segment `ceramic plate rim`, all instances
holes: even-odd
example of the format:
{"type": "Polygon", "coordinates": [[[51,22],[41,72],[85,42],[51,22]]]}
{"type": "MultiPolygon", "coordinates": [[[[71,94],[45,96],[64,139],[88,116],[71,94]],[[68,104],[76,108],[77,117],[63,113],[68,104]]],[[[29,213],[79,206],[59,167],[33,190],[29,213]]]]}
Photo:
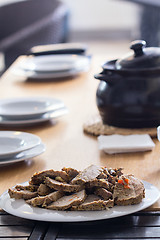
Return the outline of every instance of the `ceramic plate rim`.
{"type": "Polygon", "coordinates": [[[43,97],[37,96],[39,97],[27,97],[11,98],[1,99],[0,106],[0,116],[13,117],[21,116],[22,117],[30,116],[34,116],[46,113],[47,112],[56,110],[64,106],[64,103],[60,99],[47,97],[43,97]],[[42,102],[44,103],[49,102],[50,104],[50,105],[38,110],[38,109],[35,111],[24,112],[20,111],[16,112],[14,110],[14,114],[9,112],[4,111],[1,109],[3,106],[5,104],[26,102],[26,104],[31,102],[34,101],[38,103],[42,102]]]}
{"type": "Polygon", "coordinates": [[[7,152],[0,153],[0,158],[11,156],[16,155],[16,154],[21,152],[32,148],[40,144],[41,142],[41,141],[40,137],[34,134],[26,132],[16,131],[0,131],[0,137],[4,137],[17,138],[24,140],[26,143],[15,150],[7,152]]]}
{"type": "MultiPolygon", "coordinates": [[[[146,208],[150,206],[156,202],[159,198],[160,196],[160,192],[157,187],[145,181],[142,182],[144,183],[146,190],[146,196],[142,201],[141,203],[135,205],[125,206],[116,206],[107,211],[108,210],[98,211],[75,211],[71,212],[67,211],[57,211],[32,207],[26,203],[23,199],[18,200],[12,199],[9,196],[7,191],[2,194],[0,198],[0,207],[5,211],[13,215],[27,219],[34,220],[50,222],[81,222],[101,220],[114,218],[127,215],[133,213],[137,212],[146,208]],[[23,208],[23,212],[19,212],[18,209],[22,210],[23,208]],[[153,191],[154,193],[154,198],[153,195],[153,191]]],[[[27,182],[26,182],[22,184],[27,184],[27,182]]]]}
{"type": "Polygon", "coordinates": [[[41,143],[40,144],[36,146],[33,148],[26,150],[25,151],[20,153],[15,156],[15,157],[3,160],[0,160],[0,167],[9,165],[20,162],[26,160],[31,159],[37,156],[38,156],[43,153],[46,149],[45,144],[41,143]],[[18,155],[20,154],[23,156],[17,157],[17,155],[18,155]],[[35,150],[37,150],[38,148],[39,152],[35,152],[35,150]]]}
{"type": "Polygon", "coordinates": [[[52,111],[48,113],[45,113],[43,114],[39,117],[34,118],[25,120],[26,119],[19,120],[15,120],[7,119],[7,120],[0,117],[0,126],[8,125],[13,126],[29,126],[33,124],[40,123],[42,123],[50,120],[53,119],[60,117],[68,113],[68,111],[67,107],[62,107],[64,108],[59,108],[59,109],[52,112],[52,111]],[[55,115],[56,114],[58,115],[55,115]]]}
{"type": "Polygon", "coordinates": [[[82,55],[72,54],[59,54],[61,55],[55,54],[57,55],[50,55],[34,56],[30,56],[22,61],[22,63],[18,66],[23,70],[27,71],[44,72],[46,73],[49,72],[65,71],[72,70],[75,66],[76,68],[76,63],[81,60],[81,61],[86,59],[86,56],[82,55]],[[36,60],[38,65],[38,60],[41,64],[41,62],[46,61],[53,61],[53,66],[57,58],[58,61],[63,61],[63,62],[68,60],[69,64],[66,66],[60,66],[53,70],[53,68],[49,69],[47,66],[46,70],[43,65],[43,70],[41,67],[41,69],[36,67],[36,60]],[[28,65],[30,64],[31,66],[29,67],[28,65]],[[35,66],[31,65],[34,64],[35,64],[35,66]]]}
{"type": "Polygon", "coordinates": [[[38,81],[38,80],[47,79],[65,78],[74,76],[80,74],[80,73],[88,71],[90,62],[90,60],[87,56],[87,61],[85,65],[80,68],[77,68],[66,71],[48,72],[40,72],[30,71],[26,71],[20,68],[18,67],[20,66],[15,66],[11,68],[13,74],[20,76],[23,76],[29,78],[27,79],[32,79],[38,81]]]}

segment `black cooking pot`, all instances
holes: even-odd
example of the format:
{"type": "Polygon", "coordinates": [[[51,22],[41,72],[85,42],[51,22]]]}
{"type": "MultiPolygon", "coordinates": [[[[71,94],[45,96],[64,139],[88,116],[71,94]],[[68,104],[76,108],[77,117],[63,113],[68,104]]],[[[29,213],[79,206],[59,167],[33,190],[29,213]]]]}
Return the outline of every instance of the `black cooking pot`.
{"type": "Polygon", "coordinates": [[[160,123],[160,48],[156,47],[146,48],[146,42],[141,40],[136,41],[132,42],[130,47],[133,51],[125,57],[121,59],[117,59],[110,61],[106,62],[103,66],[103,70],[101,73],[94,76],[97,79],[101,80],[96,93],[97,106],[99,110],[99,112],[104,124],[109,124],[109,125],[127,128],[134,128],[157,127],[160,123]]]}

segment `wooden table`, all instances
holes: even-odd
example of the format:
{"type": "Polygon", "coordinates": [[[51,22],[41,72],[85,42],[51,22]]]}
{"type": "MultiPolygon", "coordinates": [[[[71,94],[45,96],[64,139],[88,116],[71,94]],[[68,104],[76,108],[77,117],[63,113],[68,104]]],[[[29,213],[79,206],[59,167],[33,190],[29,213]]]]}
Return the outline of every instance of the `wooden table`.
{"type": "MultiPolygon", "coordinates": [[[[30,179],[34,172],[46,169],[52,169],[60,170],[63,166],[76,168],[81,170],[91,164],[95,164],[114,168],[123,167],[125,173],[131,173],[141,179],[149,182],[160,188],[160,144],[157,139],[153,139],[156,145],[153,151],[141,153],[132,153],[112,155],[108,155],[98,150],[98,145],[96,137],[88,135],[83,132],[83,124],[90,118],[98,113],[95,100],[96,89],[98,85],[98,81],[94,79],[93,75],[100,71],[100,56],[93,57],[91,68],[88,73],[84,73],[78,76],[60,81],[44,81],[38,82],[28,81],[23,77],[12,75],[12,67],[25,56],[21,56],[14,64],[2,77],[0,81],[0,98],[34,96],[45,96],[58,98],[64,101],[69,110],[69,113],[56,121],[52,121],[30,127],[16,128],[18,130],[32,133],[38,135],[46,146],[46,152],[32,160],[0,168],[0,184],[1,182],[0,194],[15,184],[24,182],[30,179]]],[[[160,200],[146,210],[151,215],[146,218],[146,212],[143,216],[137,215],[131,215],[131,217],[124,217],[126,224],[124,227],[127,232],[127,221],[129,221],[129,226],[133,228],[132,234],[136,232],[138,221],[141,217],[147,219],[142,225],[144,228],[139,237],[143,235],[144,229],[148,226],[152,225],[150,218],[154,216],[156,227],[160,222],[159,216],[160,204],[160,200]],[[151,211],[158,211],[152,215],[151,211]]],[[[75,237],[76,233],[76,229],[80,230],[85,224],[78,225],[76,222],[72,237],[68,235],[72,228],[72,224],[63,225],[64,230],[60,233],[67,234],[59,237],[71,239],[79,238],[80,239],[85,239],[86,226],[79,236],[75,237]]],[[[98,221],[98,228],[100,232],[103,226],[107,224],[111,225],[113,221],[116,225],[117,232],[121,228],[122,222],[118,219],[110,221],[98,221]]],[[[89,230],[88,235],[92,240],[91,229],[97,223],[88,223],[89,230]]],[[[99,239],[104,238],[106,233],[103,231],[101,235],[96,235],[94,239],[99,239]]],[[[37,223],[31,221],[30,234],[37,223]]],[[[109,234],[107,238],[112,239],[113,235],[112,230],[107,230],[109,234]]],[[[16,130],[14,129],[1,127],[0,130],[16,130]]],[[[3,225],[3,216],[1,216],[0,226],[3,225]]],[[[21,239],[27,239],[31,234],[25,236],[28,236],[21,239]]],[[[131,239],[131,235],[129,235],[128,239],[131,239]]],[[[122,239],[125,236],[120,235],[122,239]]],[[[160,229],[158,233],[160,237],[160,229]]],[[[157,237],[157,233],[153,236],[157,237]]],[[[148,237],[151,237],[151,233],[148,237]]]]}

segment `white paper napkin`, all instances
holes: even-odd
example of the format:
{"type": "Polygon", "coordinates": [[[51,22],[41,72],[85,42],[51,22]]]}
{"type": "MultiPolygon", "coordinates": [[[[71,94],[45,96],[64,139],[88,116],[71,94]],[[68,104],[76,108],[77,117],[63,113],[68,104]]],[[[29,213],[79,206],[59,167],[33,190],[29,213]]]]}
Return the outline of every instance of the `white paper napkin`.
{"type": "Polygon", "coordinates": [[[110,135],[108,136],[100,135],[98,138],[99,149],[104,151],[109,154],[119,153],[128,152],[134,152],[147,151],[152,150],[155,146],[155,145],[151,138],[148,134],[143,134],[137,135],[139,134],[131,135],[127,135],[127,136],[115,134],[114,135],[110,135]]]}

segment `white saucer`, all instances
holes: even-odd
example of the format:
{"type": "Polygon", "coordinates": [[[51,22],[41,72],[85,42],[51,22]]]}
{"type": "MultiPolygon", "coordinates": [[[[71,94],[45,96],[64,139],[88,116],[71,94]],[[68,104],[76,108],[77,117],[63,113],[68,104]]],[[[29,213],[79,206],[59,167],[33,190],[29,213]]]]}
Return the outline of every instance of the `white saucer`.
{"type": "Polygon", "coordinates": [[[23,126],[23,127],[27,126],[31,126],[38,123],[42,123],[48,121],[52,119],[55,119],[64,115],[68,113],[68,109],[66,107],[62,107],[64,108],[61,108],[52,112],[46,113],[41,115],[37,117],[26,119],[19,120],[17,119],[10,119],[3,117],[0,116],[0,126],[23,126]]]}
{"type": "Polygon", "coordinates": [[[4,166],[19,162],[30,159],[37,156],[41,154],[45,151],[45,145],[42,143],[37,146],[33,148],[22,152],[11,158],[4,159],[0,159],[0,166],[4,166]]]}
{"type": "Polygon", "coordinates": [[[35,56],[30,56],[26,58],[19,64],[19,68],[26,71],[46,72],[50,72],[65,71],[76,69],[82,66],[84,66],[84,63],[86,63],[86,56],[81,55],[69,54],[64,54],[56,55],[57,54],[53,55],[35,56]]]}
{"type": "Polygon", "coordinates": [[[33,134],[24,132],[14,131],[0,131],[0,159],[5,158],[7,158],[15,156],[16,154],[21,152],[32,148],[40,144],[41,143],[41,139],[37,136],[33,134]]]}
{"type": "Polygon", "coordinates": [[[84,56],[84,60],[80,64],[73,68],[69,70],[53,71],[52,72],[48,71],[40,72],[41,71],[26,70],[19,67],[19,65],[15,66],[12,68],[11,69],[13,74],[23,76],[28,78],[29,79],[39,80],[48,79],[54,79],[63,78],[72,77],[77,75],[83,72],[87,72],[89,70],[90,62],[90,58],[86,56],[84,56]]]}
{"type": "Polygon", "coordinates": [[[4,99],[0,101],[0,116],[9,118],[20,119],[25,119],[38,116],[47,112],[53,111],[60,108],[64,106],[64,104],[61,100],[53,98],[41,97],[29,97],[27,98],[14,98],[4,99]]]}

